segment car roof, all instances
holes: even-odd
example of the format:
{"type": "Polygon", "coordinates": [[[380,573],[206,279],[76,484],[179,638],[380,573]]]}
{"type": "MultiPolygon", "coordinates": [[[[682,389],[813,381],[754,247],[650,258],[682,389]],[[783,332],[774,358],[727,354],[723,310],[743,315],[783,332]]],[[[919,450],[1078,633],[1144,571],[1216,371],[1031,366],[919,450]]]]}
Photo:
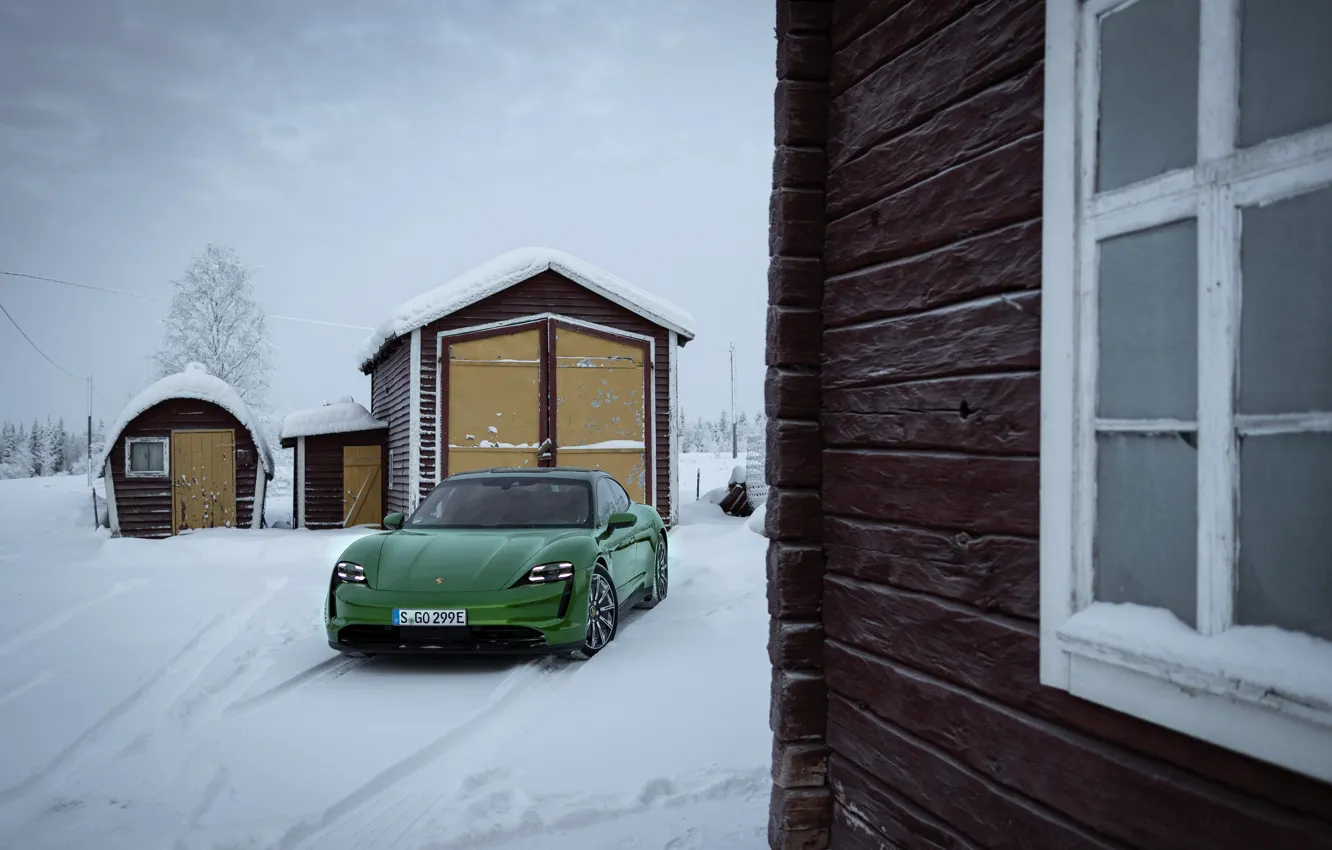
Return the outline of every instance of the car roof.
{"type": "Polygon", "coordinates": [[[488,476],[493,475],[530,475],[534,476],[549,475],[588,480],[608,476],[604,471],[595,469],[578,467],[497,467],[495,468],[462,472],[449,476],[451,478],[488,476]]]}

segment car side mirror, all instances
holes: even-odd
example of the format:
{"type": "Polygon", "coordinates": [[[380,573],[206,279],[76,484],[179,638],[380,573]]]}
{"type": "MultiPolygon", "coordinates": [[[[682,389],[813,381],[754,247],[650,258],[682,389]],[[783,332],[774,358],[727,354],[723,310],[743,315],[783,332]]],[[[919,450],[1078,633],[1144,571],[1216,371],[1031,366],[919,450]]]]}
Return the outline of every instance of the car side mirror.
{"type": "Polygon", "coordinates": [[[394,512],[386,515],[383,521],[383,526],[389,530],[401,530],[405,518],[403,513],[399,512],[394,512]]]}
{"type": "Polygon", "coordinates": [[[637,522],[636,516],[630,512],[618,512],[610,515],[608,522],[608,529],[612,531],[624,528],[633,527],[637,522]]]}

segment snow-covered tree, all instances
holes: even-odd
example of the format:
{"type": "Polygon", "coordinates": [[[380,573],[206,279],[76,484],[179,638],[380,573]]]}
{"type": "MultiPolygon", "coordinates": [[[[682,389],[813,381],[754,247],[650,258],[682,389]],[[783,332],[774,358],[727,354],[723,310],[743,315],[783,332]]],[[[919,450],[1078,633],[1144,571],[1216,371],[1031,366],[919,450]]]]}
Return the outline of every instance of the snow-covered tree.
{"type": "Polygon", "coordinates": [[[173,282],[174,291],[170,311],[166,319],[163,344],[154,357],[159,377],[182,372],[191,361],[203,364],[209,373],[232,385],[247,403],[259,410],[265,409],[272,359],[266,314],[254,298],[250,270],[241,263],[232,249],[210,243],[193,260],[182,279],[173,282]]]}
{"type": "Polygon", "coordinates": [[[0,478],[25,478],[33,476],[31,448],[28,434],[21,425],[16,430],[13,425],[9,426],[12,437],[6,437],[4,442],[5,450],[5,456],[3,462],[0,466],[0,478]]]}
{"type": "Polygon", "coordinates": [[[63,424],[63,417],[60,417],[55,425],[47,424],[47,452],[49,467],[46,475],[58,475],[68,472],[66,448],[66,444],[68,437],[63,424]]]}

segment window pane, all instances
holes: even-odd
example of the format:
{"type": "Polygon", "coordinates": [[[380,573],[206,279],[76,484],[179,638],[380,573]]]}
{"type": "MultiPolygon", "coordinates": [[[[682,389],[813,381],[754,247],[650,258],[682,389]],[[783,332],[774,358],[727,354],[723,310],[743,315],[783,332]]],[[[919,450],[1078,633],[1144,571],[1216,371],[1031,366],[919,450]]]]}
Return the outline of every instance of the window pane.
{"type": "Polygon", "coordinates": [[[147,472],[161,472],[165,470],[164,457],[165,443],[153,441],[155,442],[136,442],[130,444],[130,457],[131,471],[138,473],[147,472]]]}
{"type": "Polygon", "coordinates": [[[1196,565],[1197,509],[1196,450],[1180,436],[1149,436],[1133,434],[1099,434],[1098,439],[1096,527],[1094,557],[1094,594],[1097,601],[1138,604],[1166,608],[1191,627],[1196,623],[1196,565]]]}
{"type": "Polygon", "coordinates": [[[1097,191],[1114,189],[1177,169],[1189,167],[1196,162],[1198,106],[1199,24],[1199,0],[1143,0],[1104,18],[1099,29],[1101,42],[1097,176],[1097,191]]]}
{"type": "Polygon", "coordinates": [[[1240,114],[1239,145],[1247,146],[1332,122],[1332,34],[1332,4],[1324,0],[1250,0],[1243,5],[1240,69],[1240,114]]]}
{"type": "Polygon", "coordinates": [[[1332,410],[1332,187],[1243,212],[1241,342],[1239,409],[1242,413],[1281,413],[1332,410]]]}
{"type": "Polygon", "coordinates": [[[1241,489],[1239,535],[1239,569],[1235,616],[1237,624],[1278,626],[1332,640],[1332,434],[1311,433],[1248,437],[1241,442],[1241,489]]]}
{"type": "Polygon", "coordinates": [[[1191,219],[1109,239],[1100,244],[1098,284],[1099,344],[1098,415],[1109,418],[1174,418],[1192,420],[1196,413],[1197,379],[1197,221],[1191,219]]]}

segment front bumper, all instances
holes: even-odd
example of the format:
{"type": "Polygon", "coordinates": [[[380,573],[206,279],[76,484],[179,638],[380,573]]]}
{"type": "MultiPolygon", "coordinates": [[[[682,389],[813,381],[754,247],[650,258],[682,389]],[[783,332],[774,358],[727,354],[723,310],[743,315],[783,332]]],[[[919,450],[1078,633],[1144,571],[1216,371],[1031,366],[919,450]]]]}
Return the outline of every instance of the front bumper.
{"type": "Polygon", "coordinates": [[[580,573],[575,580],[489,592],[385,591],[343,583],[332,586],[325,618],[328,644],[341,652],[493,655],[517,655],[567,652],[582,646],[586,631],[586,604],[574,604],[574,599],[585,599],[586,576],[580,573]],[[393,626],[392,613],[394,609],[466,609],[468,625],[460,627],[393,626]]]}

